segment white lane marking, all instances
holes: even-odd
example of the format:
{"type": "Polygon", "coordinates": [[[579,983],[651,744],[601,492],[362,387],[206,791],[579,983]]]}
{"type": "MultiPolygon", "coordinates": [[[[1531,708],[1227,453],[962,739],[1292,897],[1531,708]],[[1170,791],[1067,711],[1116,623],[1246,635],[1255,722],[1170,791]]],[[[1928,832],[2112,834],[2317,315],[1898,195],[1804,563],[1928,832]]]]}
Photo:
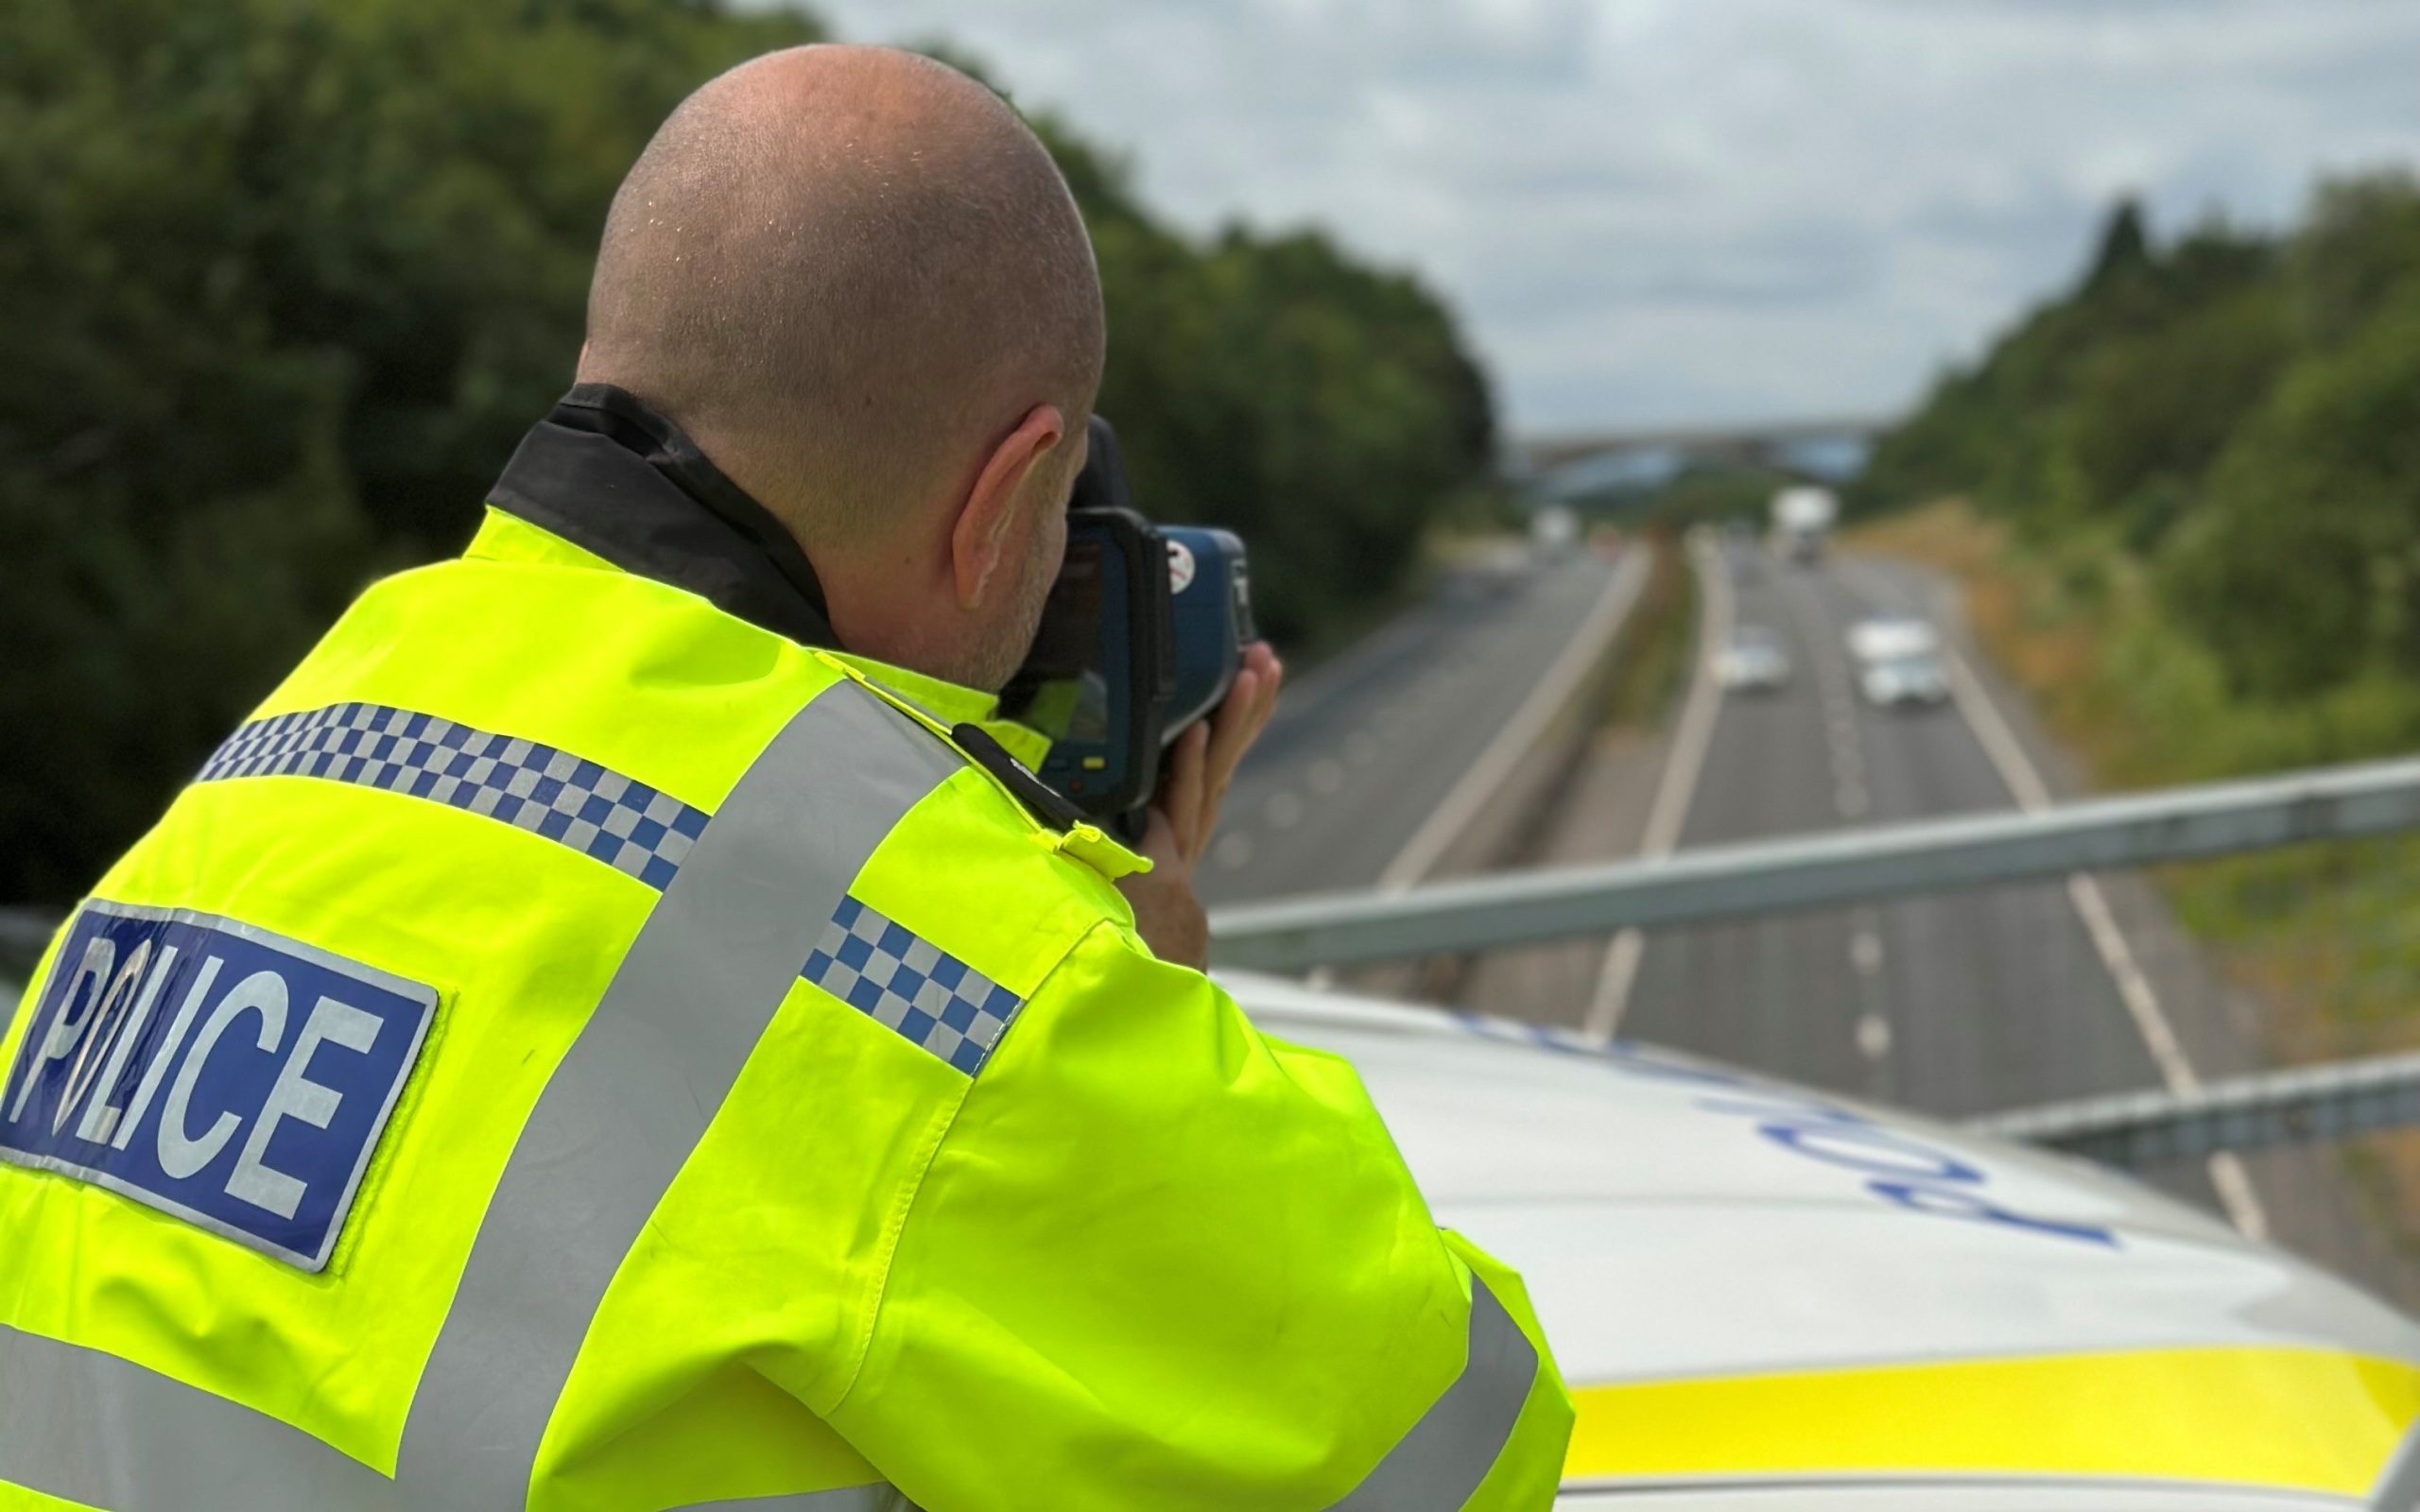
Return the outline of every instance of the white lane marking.
{"type": "Polygon", "coordinates": [[[1941,647],[1949,677],[1952,697],[2021,809],[2031,811],[2050,806],[2052,799],[2049,791],[2013,731],[1955,648],[1945,644],[1941,647]]]}
{"type": "Polygon", "coordinates": [[[1213,860],[1220,869],[1233,871],[1249,863],[1255,850],[1249,834],[1238,831],[1232,831],[1220,836],[1213,848],[1213,860]]]}
{"type": "MultiPolygon", "coordinates": [[[[2202,1084],[2094,876],[2080,871],[2067,877],[2067,892],[2093,946],[2170,1092],[2182,1095],[2196,1091],[2202,1084]]],[[[1985,689],[1954,646],[1942,646],[1953,700],[2022,810],[2040,810],[2051,802],[2048,787],[1985,689]]],[[[2224,1150],[2209,1158],[2208,1168],[2213,1186],[2231,1222],[2249,1238],[2264,1239],[2270,1230],[2267,1213],[2237,1155],[2224,1150]]]]}
{"type": "Polygon", "coordinates": [[[1400,893],[1425,877],[1537,741],[1601,657],[1628,612],[1646,576],[1646,550],[1627,551],[1570,642],[1509,720],[1377,878],[1374,890],[1383,895],[1400,893]]]}
{"type": "Polygon", "coordinates": [[[2270,1223],[2263,1204],[2240,1159],[2231,1150],[2212,1155],[2208,1162],[2208,1173],[2223,1207],[2241,1232],[2255,1240],[2267,1240],[2271,1233],[2270,1223]]]}
{"type": "Polygon", "coordinates": [[[1312,762],[1307,770],[1307,782],[1314,793],[1322,795],[1334,795],[1345,785],[1345,769],[1340,762],[1331,757],[1321,757],[1312,762]]]}
{"type": "Polygon", "coordinates": [[[1274,794],[1264,806],[1264,818],[1270,829],[1277,830],[1289,829],[1302,818],[1305,807],[1301,798],[1289,789],[1274,794]]]}
{"type": "Polygon", "coordinates": [[[1861,927],[1853,935],[1850,945],[1850,954],[1853,965],[1860,974],[1869,977],[1878,974],[1883,963],[1884,954],[1883,946],[1878,935],[1871,927],[1861,927]]]}
{"type": "Polygon", "coordinates": [[[1855,1030],[1856,1043],[1860,1053],[1869,1060],[1879,1061],[1889,1055],[1893,1038],[1888,1021],[1877,1012],[1867,1012],[1858,1019],[1855,1030]]]}
{"type": "MultiPolygon", "coordinates": [[[[1692,562],[1703,593],[1694,679],[1648,817],[1639,852],[1642,860],[1668,857],[1677,843],[1710,748],[1721,696],[1711,671],[1713,650],[1728,642],[1735,613],[1728,572],[1700,557],[1692,562]]],[[[1608,951],[1583,1021],[1583,1034],[1599,1042],[1612,1040],[1624,1015],[1643,952],[1643,934],[1633,927],[1616,934],[1608,951]]]]}

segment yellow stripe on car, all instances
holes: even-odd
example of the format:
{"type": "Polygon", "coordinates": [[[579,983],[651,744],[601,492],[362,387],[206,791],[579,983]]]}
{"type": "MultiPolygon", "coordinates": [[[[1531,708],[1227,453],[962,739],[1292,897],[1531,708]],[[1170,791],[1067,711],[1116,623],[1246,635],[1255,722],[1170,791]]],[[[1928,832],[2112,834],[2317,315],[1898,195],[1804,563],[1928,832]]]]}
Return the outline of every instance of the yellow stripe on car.
{"type": "Polygon", "coordinates": [[[1565,1483],[1716,1474],[1980,1473],[2198,1480],[2352,1495],[2365,1494],[2420,1409],[2420,1365],[2312,1349],[2238,1346],[1925,1363],[1871,1367],[1574,1387],[1578,1418],[1565,1467],[1565,1483]]]}

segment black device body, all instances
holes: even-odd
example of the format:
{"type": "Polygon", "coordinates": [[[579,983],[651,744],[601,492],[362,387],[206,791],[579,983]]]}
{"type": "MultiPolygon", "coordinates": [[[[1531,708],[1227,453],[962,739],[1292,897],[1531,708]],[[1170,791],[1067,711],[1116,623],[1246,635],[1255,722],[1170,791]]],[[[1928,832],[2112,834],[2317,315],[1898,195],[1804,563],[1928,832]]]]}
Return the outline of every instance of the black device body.
{"type": "Polygon", "coordinates": [[[1232,685],[1246,645],[1254,638],[1243,542],[1230,532],[1203,527],[1155,527],[1132,507],[1114,432],[1096,416],[1089,436],[1090,451],[1070,500],[1066,553],[1027,662],[1002,694],[1002,713],[1052,737],[1037,775],[1088,816],[1131,839],[1141,833],[1142,812],[1156,789],[1163,751],[1184,730],[1217,708],[1232,685]]]}

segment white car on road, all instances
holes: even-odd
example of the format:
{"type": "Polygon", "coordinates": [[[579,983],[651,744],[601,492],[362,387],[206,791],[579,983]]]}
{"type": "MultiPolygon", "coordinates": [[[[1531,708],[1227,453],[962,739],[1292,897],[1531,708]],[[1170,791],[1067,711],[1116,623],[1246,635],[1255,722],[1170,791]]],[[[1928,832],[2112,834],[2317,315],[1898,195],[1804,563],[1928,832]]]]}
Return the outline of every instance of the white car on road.
{"type": "Polygon", "coordinates": [[[1790,674],[1790,662],[1779,637],[1765,627],[1751,626],[1738,628],[1714,658],[1713,673],[1719,685],[1726,691],[1773,691],[1787,686],[1790,674]]]}
{"type": "Polygon", "coordinates": [[[1847,645],[1853,657],[1862,664],[1922,653],[1936,653],[1940,642],[1931,625],[1921,619],[1905,615],[1876,615],[1858,620],[1847,632],[1847,645]]]}
{"type": "Polygon", "coordinates": [[[1924,649],[1868,662],[1858,672],[1858,689],[1867,702],[1878,708],[1930,707],[1945,702],[1950,693],[1945,670],[1937,653],[1924,649]]]}

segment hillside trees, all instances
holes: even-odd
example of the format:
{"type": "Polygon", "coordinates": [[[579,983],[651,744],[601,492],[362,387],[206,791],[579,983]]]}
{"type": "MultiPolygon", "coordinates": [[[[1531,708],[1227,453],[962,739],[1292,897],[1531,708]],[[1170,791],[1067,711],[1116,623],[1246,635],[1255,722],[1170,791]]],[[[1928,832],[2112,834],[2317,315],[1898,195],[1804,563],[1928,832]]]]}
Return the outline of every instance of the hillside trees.
{"type": "MultiPolygon", "coordinates": [[[[618,176],[674,101],[717,70],[767,48],[821,37],[819,25],[789,11],[651,0],[17,0],[0,9],[0,902],[64,902],[84,888],[369,576],[458,549],[516,437],[569,381],[596,236],[618,176]]],[[[1119,423],[1142,505],[1160,518],[1233,524],[1251,540],[1266,625],[1297,640],[1333,632],[1396,588],[1426,521],[1484,471],[1492,439],[1488,392],[1444,310],[1410,280],[1365,268],[1317,235],[1186,237],[1153,217],[1115,161],[1045,120],[1095,232],[1114,334],[1102,409],[1119,423]]]]}
{"type": "Polygon", "coordinates": [[[2420,686],[2420,184],[2405,173],[2385,173],[2323,187],[2300,231],[2262,237],[2208,226],[2163,248],[2148,243],[2130,206],[2117,212],[2090,270],[2071,293],[2032,312],[1970,369],[1947,376],[1915,416],[1880,444],[1858,501],[1871,509],[1956,491],[2012,523],[2021,537],[2071,557],[2116,553],[2140,561],[2176,623],[2210,649],[2238,697],[2270,704],[2312,700],[2368,677],[2420,686]]]}

